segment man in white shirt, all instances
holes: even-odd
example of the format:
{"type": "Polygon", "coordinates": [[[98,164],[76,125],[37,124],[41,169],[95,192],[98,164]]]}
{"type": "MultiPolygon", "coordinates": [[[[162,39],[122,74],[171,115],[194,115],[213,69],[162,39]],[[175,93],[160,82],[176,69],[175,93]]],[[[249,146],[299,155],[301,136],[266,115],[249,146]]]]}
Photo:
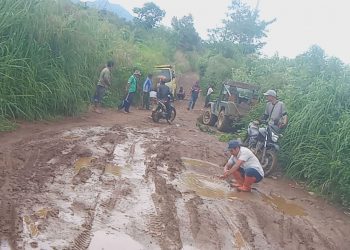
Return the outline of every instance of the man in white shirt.
{"type": "Polygon", "coordinates": [[[224,168],[224,174],[219,178],[225,179],[231,176],[236,180],[236,184],[231,185],[236,188],[240,191],[251,192],[251,184],[260,182],[264,176],[264,172],[262,167],[258,159],[251,150],[245,147],[241,147],[239,141],[235,140],[231,140],[228,144],[228,150],[230,151],[231,155],[224,168]]]}
{"type": "Polygon", "coordinates": [[[210,99],[211,95],[213,92],[213,90],[212,85],[209,85],[206,96],[205,101],[204,108],[208,107],[208,106],[210,99]]]}

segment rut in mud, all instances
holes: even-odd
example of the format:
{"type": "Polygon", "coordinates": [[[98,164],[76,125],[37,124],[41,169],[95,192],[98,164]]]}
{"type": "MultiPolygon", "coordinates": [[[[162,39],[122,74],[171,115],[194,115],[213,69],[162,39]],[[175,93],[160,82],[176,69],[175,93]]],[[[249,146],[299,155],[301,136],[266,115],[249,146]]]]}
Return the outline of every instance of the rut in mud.
{"type": "Polygon", "coordinates": [[[186,111],[186,101],[175,103],[179,114],[172,126],[165,123],[154,124],[149,117],[149,111],[135,110],[130,116],[113,111],[106,111],[104,115],[90,114],[82,120],[70,120],[53,125],[45,124],[24,127],[13,133],[4,134],[0,157],[1,170],[0,175],[1,201],[0,206],[0,249],[117,249],[162,249],[347,249],[350,241],[346,234],[350,229],[350,219],[342,211],[331,206],[324,201],[309,194],[298,184],[282,179],[264,179],[251,194],[237,192],[215,176],[221,173],[225,158],[222,153],[226,146],[213,136],[199,131],[195,126],[195,120],[201,112],[198,108],[192,112],[186,111]]]}

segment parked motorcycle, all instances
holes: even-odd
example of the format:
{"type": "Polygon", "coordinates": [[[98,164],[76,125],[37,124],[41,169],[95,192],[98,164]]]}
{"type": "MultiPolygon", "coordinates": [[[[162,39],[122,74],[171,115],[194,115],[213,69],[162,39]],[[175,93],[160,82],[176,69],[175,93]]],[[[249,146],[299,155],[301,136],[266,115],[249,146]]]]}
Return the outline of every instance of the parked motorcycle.
{"type": "Polygon", "coordinates": [[[152,120],[155,122],[159,122],[160,119],[165,119],[170,125],[172,121],[173,122],[176,116],[176,110],[173,104],[170,100],[170,98],[167,100],[157,100],[157,105],[153,108],[152,113],[152,120]],[[167,115],[167,107],[166,109],[167,102],[170,102],[170,116],[167,115]]]}
{"type": "Polygon", "coordinates": [[[254,121],[249,124],[248,129],[248,135],[246,140],[246,144],[258,158],[264,170],[265,176],[269,175],[275,168],[277,164],[277,153],[279,150],[279,146],[277,143],[280,136],[283,136],[278,133],[277,129],[270,125],[259,125],[259,122],[254,121]]]}

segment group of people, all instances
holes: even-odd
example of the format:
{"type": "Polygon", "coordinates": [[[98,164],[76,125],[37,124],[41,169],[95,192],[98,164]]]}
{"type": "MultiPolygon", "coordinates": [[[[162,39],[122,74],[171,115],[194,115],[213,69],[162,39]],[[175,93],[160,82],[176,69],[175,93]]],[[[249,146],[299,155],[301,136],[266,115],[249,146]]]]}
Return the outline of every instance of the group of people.
{"type": "MultiPolygon", "coordinates": [[[[150,109],[150,103],[152,98],[163,99],[172,94],[169,87],[165,85],[165,78],[160,76],[159,81],[157,85],[157,92],[153,87],[152,74],[148,74],[143,84],[142,89],[142,107],[148,110],[150,109]]],[[[107,89],[111,86],[111,72],[114,66],[114,62],[109,60],[102,70],[100,74],[95,93],[93,98],[94,106],[94,112],[101,113],[99,108],[104,97],[107,89]]],[[[133,74],[129,78],[127,82],[126,89],[126,96],[118,107],[119,110],[123,110],[124,113],[130,113],[130,106],[132,105],[135,95],[138,90],[139,81],[140,83],[141,74],[140,70],[135,70],[133,74]]]]}
{"type": "MultiPolygon", "coordinates": [[[[260,182],[264,177],[264,171],[258,159],[255,155],[249,148],[241,146],[240,140],[231,140],[228,144],[227,150],[231,155],[224,167],[224,174],[219,178],[224,179],[233,179],[236,181],[231,186],[236,188],[240,191],[250,192],[252,188],[252,184],[260,182]]],[[[261,117],[261,121],[266,122],[268,125],[273,127],[276,131],[280,131],[287,125],[288,119],[287,112],[284,103],[277,99],[277,95],[275,90],[269,90],[263,94],[266,96],[267,102],[263,116],[261,117]]]]}
{"type": "MultiPolygon", "coordinates": [[[[191,87],[190,94],[190,99],[188,105],[187,110],[191,110],[195,108],[194,107],[201,91],[199,83],[199,81],[196,81],[194,85],[191,87]]],[[[213,86],[209,84],[206,95],[205,100],[204,108],[208,107],[208,105],[210,101],[211,96],[213,92],[213,86]]],[[[180,90],[181,92],[181,89],[180,90]]],[[[183,92],[183,89],[182,90],[183,92]]]]}
{"type": "MultiPolygon", "coordinates": [[[[236,182],[231,185],[241,191],[250,192],[253,184],[261,181],[264,177],[264,171],[258,159],[249,148],[241,146],[240,140],[233,140],[228,143],[227,150],[231,155],[224,167],[224,174],[219,178],[224,179],[229,179],[233,178],[236,182]]],[[[265,111],[261,119],[271,126],[277,131],[285,127],[288,121],[286,108],[283,102],[279,101],[275,90],[268,90],[265,94],[267,101],[265,111]]],[[[109,61],[101,72],[97,85],[94,97],[95,111],[99,113],[98,107],[102,100],[107,88],[111,86],[111,71],[114,66],[114,61],[109,61]]],[[[119,108],[124,110],[125,113],[129,113],[130,105],[132,104],[134,96],[137,90],[137,85],[141,75],[140,70],[135,70],[133,74],[129,77],[126,88],[127,93],[125,98],[119,108]]],[[[150,99],[152,95],[152,74],[149,74],[144,82],[142,90],[142,103],[144,108],[149,109],[150,99]]],[[[160,77],[156,97],[159,99],[167,100],[173,95],[169,87],[165,85],[165,79],[160,77]]],[[[193,109],[198,98],[200,91],[199,81],[196,81],[191,90],[191,94],[187,110],[193,109]]],[[[205,101],[205,108],[208,104],[214,88],[210,85],[207,90],[205,101]]],[[[181,86],[176,98],[183,100],[185,95],[183,88],[181,86]]]]}
{"type": "MultiPolygon", "coordinates": [[[[106,65],[102,70],[100,74],[96,89],[95,94],[93,98],[94,102],[94,112],[101,113],[99,107],[105,94],[107,89],[111,86],[111,72],[114,66],[114,61],[108,61],[106,65]]],[[[129,78],[126,87],[126,96],[121,103],[118,108],[126,113],[130,113],[130,107],[132,103],[138,88],[138,83],[141,77],[141,73],[139,70],[135,70],[135,71],[129,78]]],[[[143,84],[142,91],[142,107],[148,110],[150,109],[150,104],[151,98],[158,98],[157,93],[158,92],[153,89],[152,74],[148,74],[143,84]]],[[[195,105],[201,90],[199,85],[199,81],[196,81],[192,87],[190,91],[191,92],[188,106],[187,110],[192,110],[195,105]]],[[[205,100],[205,104],[204,107],[207,107],[210,100],[210,97],[213,91],[212,84],[208,88],[205,100]]],[[[181,86],[178,93],[176,95],[179,100],[183,100],[185,97],[185,92],[183,87],[181,86]]],[[[163,84],[165,79],[161,77],[159,79],[158,87],[166,84],[163,84]]],[[[162,87],[164,93],[165,87],[162,87]]]]}

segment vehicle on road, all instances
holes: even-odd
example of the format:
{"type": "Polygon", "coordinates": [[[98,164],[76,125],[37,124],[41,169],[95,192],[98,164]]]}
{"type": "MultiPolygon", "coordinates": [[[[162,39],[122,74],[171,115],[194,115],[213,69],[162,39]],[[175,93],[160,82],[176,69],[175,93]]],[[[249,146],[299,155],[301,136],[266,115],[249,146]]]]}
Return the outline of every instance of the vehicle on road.
{"type": "Polygon", "coordinates": [[[259,87],[255,85],[246,83],[229,80],[222,83],[220,92],[218,97],[216,101],[209,102],[208,107],[202,114],[202,122],[206,125],[213,126],[216,124],[218,131],[228,132],[232,130],[234,125],[240,121],[242,117],[248,113],[252,106],[257,103],[257,92],[259,89],[259,87]]]}
{"type": "Polygon", "coordinates": [[[261,124],[260,125],[258,121],[254,121],[249,124],[247,133],[247,137],[244,143],[244,145],[251,149],[253,153],[257,156],[264,170],[265,176],[268,176],[275,168],[277,164],[277,153],[279,150],[278,139],[282,136],[279,132],[278,129],[270,125],[261,124]]]}
{"type": "MultiPolygon", "coordinates": [[[[154,66],[154,70],[153,77],[156,79],[153,81],[156,85],[157,83],[157,79],[160,79],[158,78],[163,77],[166,85],[170,88],[171,92],[175,98],[176,94],[176,91],[177,87],[175,75],[175,66],[173,65],[156,65],[158,66],[154,66]]],[[[156,88],[157,88],[157,86],[153,86],[156,88]]]]}
{"type": "Polygon", "coordinates": [[[176,110],[173,104],[170,100],[170,98],[167,100],[162,100],[158,99],[157,101],[157,105],[153,108],[152,113],[152,120],[155,122],[159,122],[160,119],[165,119],[170,125],[172,121],[173,122],[176,116],[176,110]],[[169,105],[169,110],[170,114],[168,117],[167,105],[169,105]],[[166,103],[169,102],[171,103],[166,103]]]}

